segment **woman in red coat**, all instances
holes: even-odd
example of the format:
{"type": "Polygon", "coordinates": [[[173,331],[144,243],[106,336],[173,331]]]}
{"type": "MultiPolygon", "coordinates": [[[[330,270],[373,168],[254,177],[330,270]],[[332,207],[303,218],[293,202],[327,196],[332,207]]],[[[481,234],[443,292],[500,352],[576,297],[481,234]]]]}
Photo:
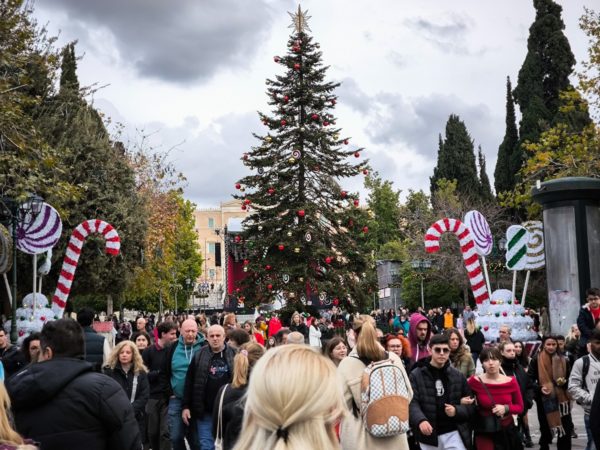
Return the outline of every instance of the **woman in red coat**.
{"type": "Polygon", "coordinates": [[[493,346],[482,350],[479,358],[485,371],[481,376],[473,375],[468,379],[468,383],[474,393],[478,407],[477,412],[482,416],[496,416],[500,424],[500,430],[492,433],[482,431],[475,428],[475,447],[479,450],[492,450],[502,448],[514,450],[522,450],[523,446],[515,426],[513,416],[523,412],[523,400],[517,380],[513,377],[506,376],[500,372],[502,357],[500,351],[493,346]]]}

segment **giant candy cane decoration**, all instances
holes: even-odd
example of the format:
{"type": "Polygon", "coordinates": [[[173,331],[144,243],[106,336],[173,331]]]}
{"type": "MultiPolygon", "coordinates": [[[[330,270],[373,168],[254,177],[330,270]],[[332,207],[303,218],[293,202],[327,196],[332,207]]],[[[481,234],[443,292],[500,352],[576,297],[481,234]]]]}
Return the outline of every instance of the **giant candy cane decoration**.
{"type": "Polygon", "coordinates": [[[65,308],[80,256],[85,239],[91,234],[96,233],[100,233],[104,236],[106,243],[106,253],[113,255],[117,255],[120,250],[120,238],[113,226],[104,221],[96,219],[84,221],[74,229],[68,244],[63,263],[59,279],[52,301],[52,309],[57,317],[61,318],[65,308]]]}
{"type": "Polygon", "coordinates": [[[488,290],[484,279],[476,250],[474,241],[470,231],[460,220],[445,218],[437,221],[427,230],[425,237],[425,248],[428,253],[434,253],[440,250],[440,238],[443,233],[450,232],[454,234],[458,237],[464,262],[466,267],[474,296],[477,304],[481,303],[489,298],[488,290]]]}

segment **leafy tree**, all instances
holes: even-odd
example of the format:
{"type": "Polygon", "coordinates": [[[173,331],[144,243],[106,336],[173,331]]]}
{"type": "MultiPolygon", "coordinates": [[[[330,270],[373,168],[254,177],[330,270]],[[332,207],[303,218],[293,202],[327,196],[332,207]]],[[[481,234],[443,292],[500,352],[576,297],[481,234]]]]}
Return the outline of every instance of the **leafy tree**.
{"type": "Polygon", "coordinates": [[[587,100],[591,107],[595,109],[595,114],[596,124],[600,118],[600,72],[598,69],[600,66],[600,14],[588,8],[584,7],[585,13],[580,19],[580,28],[585,32],[589,39],[588,56],[588,60],[582,61],[582,71],[578,73],[579,81],[579,87],[586,96],[587,100]]]}
{"type": "Polygon", "coordinates": [[[519,140],[518,131],[516,125],[516,119],[510,77],[507,77],[506,108],[506,125],[504,138],[499,148],[496,166],[494,176],[496,193],[511,191],[515,186],[515,169],[512,165],[512,155],[516,148],[519,140]]]}
{"type": "Polygon", "coordinates": [[[387,243],[399,238],[399,214],[400,190],[393,190],[393,183],[388,180],[382,180],[378,173],[375,172],[365,178],[365,186],[369,191],[369,196],[367,202],[371,216],[368,224],[369,232],[368,239],[371,249],[375,251],[379,258],[379,250],[387,243]]]}
{"type": "Polygon", "coordinates": [[[490,183],[489,178],[487,174],[486,167],[485,157],[482,151],[481,146],[478,146],[478,154],[479,176],[481,188],[480,197],[483,202],[490,202],[494,200],[494,196],[492,192],[490,183]]]}
{"type": "MultiPolygon", "coordinates": [[[[514,173],[518,172],[528,155],[524,153],[523,142],[535,142],[543,131],[556,124],[560,105],[560,93],[572,89],[569,78],[576,63],[568,41],[563,32],[565,27],[561,17],[562,7],[551,0],[533,0],[536,11],[535,21],[531,26],[527,45],[528,49],[527,55],[518,75],[518,84],[514,91],[514,97],[521,110],[521,118],[519,131],[520,139],[511,157],[511,166],[514,173]]],[[[589,124],[589,118],[576,112],[576,128],[581,129],[589,124]]]]}
{"type": "Polygon", "coordinates": [[[438,188],[438,181],[442,179],[451,180],[456,180],[456,187],[458,193],[469,196],[478,195],[481,191],[480,183],[477,172],[473,143],[464,123],[457,115],[452,114],[447,121],[444,140],[440,139],[437,165],[434,169],[433,175],[430,179],[431,183],[431,192],[434,193],[438,188]]]}
{"type": "Polygon", "coordinates": [[[358,195],[343,190],[337,182],[367,170],[365,161],[353,162],[346,159],[361,156],[362,149],[348,150],[349,138],[341,137],[332,111],[337,100],[334,91],[338,84],[325,81],[326,69],[322,64],[319,44],[314,43],[305,26],[306,15],[299,10],[294,16],[297,28],[288,41],[288,54],[274,59],[286,72],[266,82],[271,114],[259,113],[260,119],[268,129],[267,135],[255,135],[259,142],[242,160],[253,172],[238,183],[243,192],[234,196],[244,201],[244,208],[251,208],[251,213],[245,221],[244,241],[248,254],[246,262],[247,276],[239,288],[249,305],[272,300],[275,294],[285,295],[292,304],[315,294],[358,307],[369,303],[374,286],[363,276],[372,264],[372,259],[362,251],[368,230],[368,214],[360,209],[358,195]]]}

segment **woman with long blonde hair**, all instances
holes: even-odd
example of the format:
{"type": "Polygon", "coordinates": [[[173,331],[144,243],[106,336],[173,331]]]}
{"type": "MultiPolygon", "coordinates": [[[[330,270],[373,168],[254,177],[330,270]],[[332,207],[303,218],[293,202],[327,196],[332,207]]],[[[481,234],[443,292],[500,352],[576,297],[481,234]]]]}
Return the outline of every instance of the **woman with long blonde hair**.
{"type": "Polygon", "coordinates": [[[256,342],[247,342],[239,347],[239,351],[234,358],[233,367],[233,375],[232,382],[221,387],[216,397],[216,401],[213,410],[213,436],[217,436],[221,435],[223,439],[223,449],[226,450],[232,449],[241,432],[245,401],[244,395],[246,394],[251,372],[258,360],[264,355],[265,351],[264,347],[256,342]],[[220,432],[217,428],[219,421],[219,415],[221,422],[221,427],[220,432]],[[222,407],[219,407],[221,397],[223,396],[222,407]]]}
{"type": "Polygon", "coordinates": [[[389,359],[401,370],[409,400],[413,398],[412,388],[401,359],[394,352],[386,352],[377,337],[375,320],[371,316],[365,315],[360,315],[353,320],[352,328],[356,336],[356,345],[347,357],[340,361],[337,371],[343,382],[344,397],[347,407],[356,412],[343,419],[341,426],[340,440],[343,450],[364,449],[374,450],[381,449],[409,450],[406,434],[401,434],[389,437],[373,437],[367,432],[360,416],[356,411],[361,406],[361,387],[364,371],[368,363],[389,359]]]}
{"type": "Polygon", "coordinates": [[[104,373],[112,378],[119,383],[130,400],[134,410],[136,419],[140,428],[140,436],[145,437],[145,410],[146,404],[149,398],[149,384],[147,374],[147,369],[144,364],[142,358],[138,349],[134,342],[127,340],[121,342],[114,347],[107,361],[107,365],[104,369],[104,373]]]}
{"type": "Polygon", "coordinates": [[[324,357],[306,345],[297,345],[289,344],[269,350],[254,366],[248,389],[242,433],[235,447],[236,450],[305,450],[309,449],[336,450],[340,448],[334,429],[336,424],[345,414],[346,410],[340,385],[336,376],[334,365],[324,357]]]}
{"type": "Polygon", "coordinates": [[[36,450],[39,448],[31,444],[29,440],[24,440],[12,427],[9,418],[10,407],[11,405],[9,397],[3,382],[0,382],[0,448],[8,450],[36,450]]]}

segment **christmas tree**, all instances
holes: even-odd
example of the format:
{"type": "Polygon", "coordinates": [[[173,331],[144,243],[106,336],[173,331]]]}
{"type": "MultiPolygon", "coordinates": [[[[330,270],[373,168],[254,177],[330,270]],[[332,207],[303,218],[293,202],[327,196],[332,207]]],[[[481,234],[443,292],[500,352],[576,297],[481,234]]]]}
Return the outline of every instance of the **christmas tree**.
{"type": "Polygon", "coordinates": [[[374,287],[368,285],[366,274],[370,256],[362,250],[366,241],[368,213],[360,207],[358,194],[343,190],[338,183],[344,178],[368,174],[367,160],[362,159],[363,148],[352,148],[349,137],[342,137],[333,112],[337,100],[334,91],[340,84],[325,81],[327,67],[322,65],[319,46],[308,33],[307,14],[299,8],[292,14],[294,31],[288,42],[288,50],[286,56],[275,56],[274,61],[284,69],[284,73],[266,81],[271,114],[258,112],[260,119],[267,129],[266,135],[253,134],[260,143],[242,156],[243,163],[253,171],[235,185],[240,192],[233,197],[243,200],[243,208],[251,212],[244,222],[244,234],[235,237],[236,243],[244,248],[243,270],[245,277],[235,290],[248,306],[272,301],[278,296],[295,306],[304,304],[339,305],[357,309],[371,302],[374,287]]]}

